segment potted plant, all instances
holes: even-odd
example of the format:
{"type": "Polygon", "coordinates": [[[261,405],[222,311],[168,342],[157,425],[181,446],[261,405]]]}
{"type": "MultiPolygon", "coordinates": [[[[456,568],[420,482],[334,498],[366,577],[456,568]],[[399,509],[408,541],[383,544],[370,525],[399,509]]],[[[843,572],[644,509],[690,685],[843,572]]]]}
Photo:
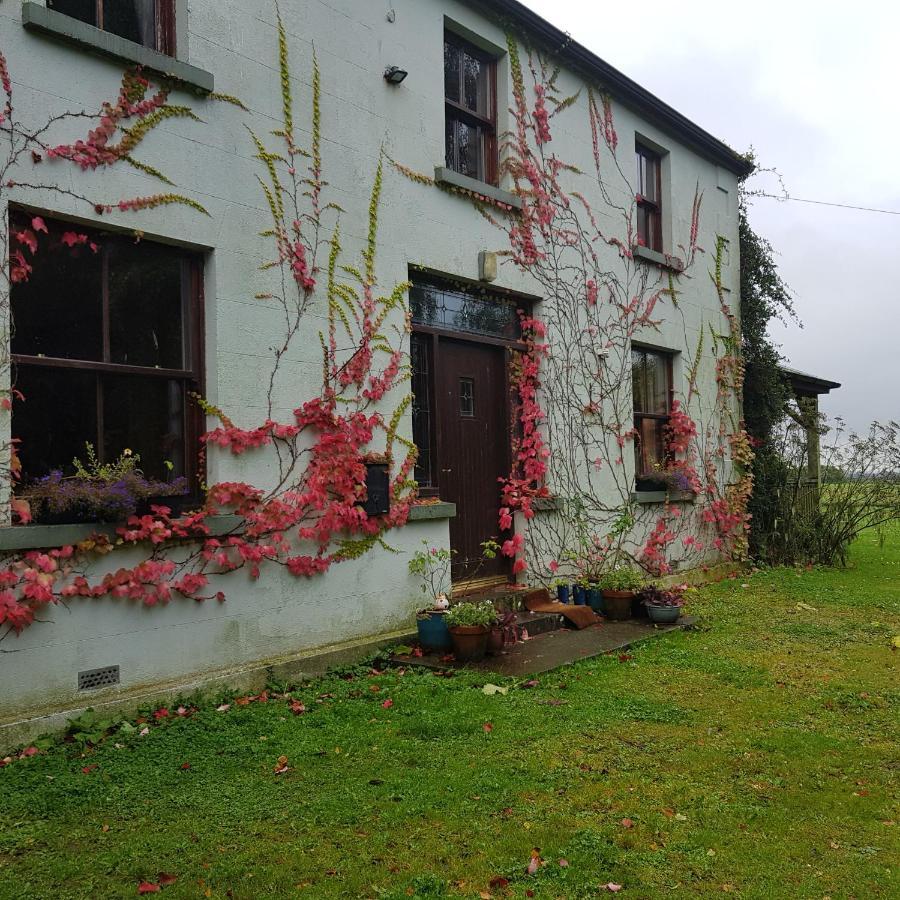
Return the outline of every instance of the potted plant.
{"type": "Polygon", "coordinates": [[[557,579],[554,583],[558,601],[564,604],[568,604],[570,601],[570,581],[563,579],[557,579]]]}
{"type": "Polygon", "coordinates": [[[508,647],[513,646],[518,642],[520,635],[520,629],[517,618],[516,613],[510,610],[499,614],[496,622],[491,628],[487,649],[488,655],[499,655],[508,647]]]}
{"type": "Polygon", "coordinates": [[[649,615],[650,620],[657,624],[674,624],[679,618],[685,602],[684,595],[684,587],[677,587],[669,589],[663,589],[653,585],[648,585],[641,590],[639,596],[649,615]]]}
{"type": "Polygon", "coordinates": [[[430,604],[416,613],[417,629],[419,641],[423,648],[431,650],[450,650],[452,643],[446,622],[446,614],[449,606],[448,593],[450,589],[450,569],[453,553],[450,549],[430,547],[428,542],[423,540],[423,549],[416,552],[409,561],[408,568],[410,574],[421,579],[421,589],[430,604]]]}
{"type": "Polygon", "coordinates": [[[599,580],[598,585],[602,591],[606,614],[610,619],[620,621],[630,618],[632,600],[643,585],[644,578],[639,571],[627,566],[618,566],[603,574],[599,580]]]}
{"type": "Polygon", "coordinates": [[[491,629],[497,621],[497,613],[491,601],[483,601],[479,603],[463,602],[450,607],[446,615],[446,623],[451,635],[455,657],[460,662],[479,662],[485,655],[491,629]]]}
{"type": "Polygon", "coordinates": [[[136,513],[150,512],[149,504],[154,503],[171,507],[186,496],[188,486],[186,478],[180,477],[168,482],[146,477],[139,467],[140,456],[127,449],[113,462],[101,464],[92,445],[86,443],[86,464],[77,459],[73,460],[75,475],[67,476],[57,469],[18,490],[17,498],[27,501],[34,521],[41,524],[61,524],[107,522],[123,522],[136,513]]]}

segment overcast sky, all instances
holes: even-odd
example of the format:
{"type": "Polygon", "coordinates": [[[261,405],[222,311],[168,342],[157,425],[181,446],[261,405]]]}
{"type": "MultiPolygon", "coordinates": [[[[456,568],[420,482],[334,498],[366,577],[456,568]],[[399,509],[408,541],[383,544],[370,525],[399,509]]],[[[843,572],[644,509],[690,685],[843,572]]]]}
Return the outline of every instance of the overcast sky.
{"type": "MultiPolygon", "coordinates": [[[[862,0],[852,3],[762,0],[736,6],[716,0],[697,0],[681,5],[645,0],[639,5],[607,4],[592,0],[523,0],[531,8],[730,146],[741,151],[754,147],[761,165],[779,169],[792,196],[900,211],[900,119],[897,94],[900,89],[900,3],[862,0]]],[[[752,226],[778,250],[780,271],[795,293],[797,311],[804,328],[775,326],[771,331],[793,367],[842,383],[843,387],[823,399],[822,408],[860,430],[873,419],[900,418],[900,217],[791,202],[757,199],[751,213],[752,226]]],[[[754,187],[777,189],[770,176],[758,175],[751,182],[754,187]]]]}

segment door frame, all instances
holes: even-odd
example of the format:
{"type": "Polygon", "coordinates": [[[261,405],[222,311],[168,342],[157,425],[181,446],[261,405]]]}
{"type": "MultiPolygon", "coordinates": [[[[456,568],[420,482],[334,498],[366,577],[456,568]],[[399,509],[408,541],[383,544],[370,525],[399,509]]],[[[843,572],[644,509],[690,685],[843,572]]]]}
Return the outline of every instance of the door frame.
{"type": "MultiPolygon", "coordinates": [[[[442,339],[457,342],[495,347],[503,351],[502,414],[506,426],[502,432],[505,437],[504,446],[504,467],[507,474],[512,471],[513,460],[511,428],[519,426],[512,419],[514,409],[510,376],[510,363],[513,352],[527,350],[526,344],[519,340],[501,338],[456,330],[423,325],[412,322],[412,334],[427,336],[429,357],[428,402],[433,414],[430,418],[431,465],[432,485],[418,489],[421,497],[439,497],[438,472],[441,464],[442,428],[437,402],[437,368],[440,363],[440,347],[442,339]]],[[[508,582],[512,568],[512,560],[503,556],[503,571],[501,575],[470,579],[456,583],[453,587],[454,594],[460,590],[464,593],[480,588],[508,582]]]]}

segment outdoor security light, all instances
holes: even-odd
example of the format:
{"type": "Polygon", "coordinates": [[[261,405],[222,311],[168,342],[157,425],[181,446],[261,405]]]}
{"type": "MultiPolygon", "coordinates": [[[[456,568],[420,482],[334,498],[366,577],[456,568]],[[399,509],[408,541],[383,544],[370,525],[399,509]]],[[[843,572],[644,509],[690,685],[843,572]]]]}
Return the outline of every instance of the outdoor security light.
{"type": "Polygon", "coordinates": [[[396,66],[389,66],[384,73],[384,77],[387,82],[393,85],[399,85],[406,79],[408,72],[396,66]]]}

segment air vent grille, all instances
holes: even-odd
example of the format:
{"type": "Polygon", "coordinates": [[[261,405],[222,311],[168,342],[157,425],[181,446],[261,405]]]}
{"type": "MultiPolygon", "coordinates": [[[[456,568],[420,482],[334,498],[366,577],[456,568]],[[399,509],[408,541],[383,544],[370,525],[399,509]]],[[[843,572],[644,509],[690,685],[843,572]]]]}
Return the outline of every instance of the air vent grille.
{"type": "Polygon", "coordinates": [[[94,690],[103,687],[118,684],[120,680],[120,667],[117,665],[113,665],[95,669],[82,671],[78,673],[78,691],[94,690]]]}

